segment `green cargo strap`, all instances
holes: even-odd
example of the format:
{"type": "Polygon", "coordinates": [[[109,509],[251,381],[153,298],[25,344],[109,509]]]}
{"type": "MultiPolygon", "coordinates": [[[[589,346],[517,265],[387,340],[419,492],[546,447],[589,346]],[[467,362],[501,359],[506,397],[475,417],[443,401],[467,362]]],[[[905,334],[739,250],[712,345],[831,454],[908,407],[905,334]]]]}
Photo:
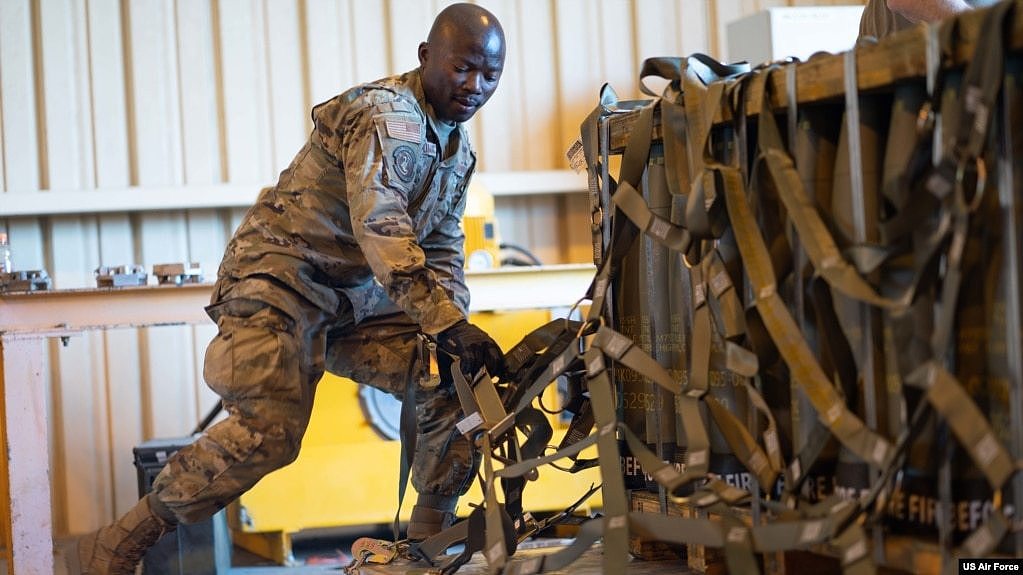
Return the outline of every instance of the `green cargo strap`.
{"type": "MultiPolygon", "coordinates": [[[[548,386],[571,367],[578,354],[577,346],[584,333],[584,323],[565,320],[554,320],[535,330],[506,354],[506,358],[513,354],[530,357],[522,361],[530,362],[527,371],[516,374],[516,385],[513,391],[502,396],[502,403],[514,406],[511,411],[491,428],[490,432],[495,441],[515,424],[515,417],[529,406],[536,397],[548,386]]],[[[519,371],[526,366],[520,365],[519,371]]]]}
{"type": "MultiPolygon", "coordinates": [[[[832,495],[816,504],[804,505],[797,510],[783,509],[778,510],[779,517],[776,522],[757,526],[754,532],[755,548],[759,551],[766,552],[797,548],[803,548],[807,546],[830,541],[852,521],[859,517],[862,508],[854,502],[842,499],[836,495],[832,495]]],[[[776,505],[770,501],[765,504],[776,505]]]]}
{"type": "Polygon", "coordinates": [[[763,451],[745,427],[732,413],[713,397],[708,395],[703,399],[733,453],[756,477],[761,486],[768,492],[774,484],[780,471],[779,467],[772,465],[763,451]]]}
{"type": "Polygon", "coordinates": [[[684,253],[690,248],[690,234],[685,228],[672,224],[670,220],[654,213],[649,207],[638,190],[647,161],[649,157],[653,131],[653,121],[655,112],[660,108],[660,100],[641,108],[632,127],[622,160],[619,181],[611,200],[639,229],[670,249],[684,253]]]}
{"type": "MultiPolygon", "coordinates": [[[[812,199],[807,196],[801,179],[783,145],[773,115],[761,113],[758,122],[758,139],[759,151],[766,163],[775,187],[800,238],[802,246],[814,267],[832,288],[849,297],[884,309],[899,309],[907,306],[912,294],[908,293],[894,299],[882,297],[859,273],[857,269],[843,258],[830,232],[818,213],[812,199]]],[[[766,81],[759,86],[764,90],[760,95],[762,109],[771,110],[766,81]]],[[[762,257],[769,258],[765,252],[762,257]]]]}
{"type": "Polygon", "coordinates": [[[505,359],[509,372],[516,373],[538,354],[551,345],[564,330],[578,330],[581,326],[579,322],[565,319],[555,319],[533,330],[524,337],[505,354],[505,359]]]}
{"type": "Polygon", "coordinates": [[[837,515],[827,515],[820,518],[807,518],[798,520],[776,521],[762,525],[755,526],[753,530],[754,548],[759,552],[767,553],[805,548],[827,542],[833,539],[835,531],[841,524],[844,518],[837,515]]]}
{"type": "MultiPolygon", "coordinates": [[[[703,277],[707,278],[708,295],[717,303],[718,313],[710,313],[711,317],[716,320],[718,330],[724,339],[725,355],[725,369],[744,378],[754,377],[759,370],[759,358],[752,352],[736,342],[746,336],[747,328],[743,307],[724,263],[719,249],[713,249],[703,261],[703,277]]],[[[709,335],[704,333],[694,333],[694,341],[709,335]]]]}
{"type": "Polygon", "coordinates": [[[639,232],[637,227],[629,223],[627,219],[622,219],[620,224],[616,224],[612,232],[612,239],[608,255],[599,266],[593,281],[587,290],[587,295],[591,303],[585,322],[586,326],[604,323],[604,316],[607,294],[611,283],[611,279],[617,275],[622,257],[629,251],[639,232]]]}
{"type": "Polygon", "coordinates": [[[417,440],[418,426],[416,415],[416,396],[417,380],[414,376],[416,363],[413,359],[410,363],[406,373],[406,383],[399,418],[400,459],[399,468],[398,503],[394,519],[392,523],[392,535],[396,543],[400,539],[399,516],[410,477],[417,440]]]}
{"type": "Polygon", "coordinates": [[[867,225],[866,200],[864,190],[862,154],[861,146],[859,93],[856,63],[856,49],[846,51],[843,57],[844,63],[845,108],[852,201],[855,243],[863,245],[867,240],[867,225]]]}
{"type": "Polygon", "coordinates": [[[616,361],[630,368],[653,381],[666,390],[677,395],[681,391],[679,383],[675,381],[665,368],[660,365],[646,352],[641,348],[633,343],[629,338],[606,326],[600,326],[590,345],[600,350],[616,361]]]}
{"type": "MultiPolygon", "coordinates": [[[[647,58],[641,66],[640,77],[641,90],[648,95],[657,97],[646,85],[644,81],[648,76],[655,75],[670,81],[660,96],[661,130],[665,158],[684,158],[687,150],[686,135],[686,117],[682,95],[683,59],[675,57],[647,58]]],[[[666,163],[667,183],[672,197],[679,197],[688,191],[690,183],[690,176],[687,162],[674,161],[666,163]]]]}
{"type": "MultiPolygon", "coordinates": [[[[525,437],[525,442],[520,446],[518,445],[519,437],[515,434],[510,434],[507,438],[514,450],[516,461],[526,460],[541,456],[549,445],[554,432],[547,417],[541,410],[531,407],[520,412],[516,418],[515,425],[525,437]]],[[[494,444],[499,445],[499,441],[494,440],[494,444]]],[[[507,461],[502,460],[506,465],[507,461]]]]}
{"type": "MultiPolygon", "coordinates": [[[[888,442],[865,427],[860,419],[850,412],[821,369],[772,283],[767,282],[755,271],[756,263],[747,265],[751,282],[754,286],[755,302],[766,327],[790,369],[792,379],[802,387],[822,422],[827,425],[842,443],[863,459],[883,467],[889,462],[891,447],[888,442]]],[[[755,252],[758,247],[767,251],[759,237],[747,230],[739,231],[742,226],[753,225],[748,207],[739,205],[745,201],[740,190],[726,191],[729,198],[729,211],[735,228],[744,262],[756,261],[757,256],[746,252],[755,252]]]]}
{"type": "Polygon", "coordinates": [[[809,472],[831,437],[827,427],[820,425],[814,426],[799,452],[792,460],[785,471],[785,491],[791,496],[798,494],[804,481],[810,476],[809,472]]]}
{"type": "MultiPolygon", "coordinates": [[[[766,422],[761,437],[770,467],[779,473],[784,469],[783,454],[781,448],[777,424],[773,413],[759,390],[746,379],[745,384],[748,398],[755,409],[759,411],[766,422]]],[[[764,490],[770,493],[771,485],[764,484],[764,490]]]]}
{"type": "Polygon", "coordinates": [[[995,508],[985,522],[962,543],[962,556],[975,557],[981,557],[988,556],[996,547],[1009,530],[1009,521],[999,508],[995,508]]]}
{"type": "Polygon", "coordinates": [[[746,333],[745,319],[743,313],[743,307],[734,287],[732,280],[718,250],[714,248],[705,260],[705,272],[710,293],[719,304],[721,319],[720,331],[726,340],[735,340],[746,333]]]}
{"type": "Polygon", "coordinates": [[[712,95],[710,105],[705,105],[709,82],[705,83],[698,75],[695,68],[690,69],[687,62],[683,77],[682,92],[686,116],[686,138],[689,145],[687,149],[689,172],[692,178],[691,186],[696,187],[701,179],[704,171],[703,160],[704,152],[713,120],[723,92],[723,85],[719,84],[714,88],[716,94],[712,95]]]}
{"type": "Polygon", "coordinates": [[[966,449],[973,460],[983,472],[992,488],[999,490],[1016,470],[1015,463],[978,407],[954,376],[934,361],[930,361],[916,369],[907,379],[907,383],[926,391],[926,398],[940,415],[946,420],[959,441],[966,449]]]}
{"type": "MultiPolygon", "coordinates": [[[[849,519],[849,513],[855,506],[844,502],[815,517],[748,527],[740,523],[737,517],[731,514],[729,506],[715,510],[724,512],[723,521],[699,517],[679,517],[630,511],[628,518],[630,532],[643,539],[679,544],[692,544],[724,549],[730,572],[758,572],[755,563],[751,563],[753,551],[763,553],[805,548],[830,541],[834,534],[849,519]]],[[[548,555],[542,561],[524,560],[521,567],[510,569],[508,573],[536,573],[558,569],[548,555]]],[[[590,546],[595,539],[597,526],[590,523],[584,525],[580,538],[583,543],[576,542],[571,545],[575,557],[582,553],[581,545],[590,546]]],[[[741,491],[717,481],[721,490],[741,491]]],[[[698,493],[687,500],[692,503],[700,501],[698,493]]],[[[723,501],[711,492],[714,502],[723,501]]]]}
{"type": "Polygon", "coordinates": [[[871,555],[867,538],[863,527],[858,524],[854,524],[836,537],[832,542],[839,552],[843,575],[873,575],[877,571],[871,555]]]}
{"type": "Polygon", "coordinates": [[[669,249],[682,253],[688,252],[692,240],[687,229],[672,224],[669,220],[654,213],[649,207],[635,187],[627,182],[621,182],[612,198],[612,202],[642,231],[669,249]]]}
{"type": "Polygon", "coordinates": [[[709,143],[709,136],[715,115],[720,108],[721,100],[724,93],[724,80],[749,71],[750,67],[745,63],[725,65],[703,54],[694,54],[686,58],[683,80],[683,95],[687,117],[687,138],[691,146],[689,147],[690,173],[696,178],[703,173],[704,159],[709,143]]]}
{"type": "Polygon", "coordinates": [[[720,519],[719,526],[723,534],[723,549],[727,568],[729,573],[761,573],[753,551],[753,547],[750,529],[735,518],[725,516],[720,519]]]}
{"type": "MultiPolygon", "coordinates": [[[[475,552],[484,550],[485,524],[484,507],[476,507],[469,517],[446,530],[423,541],[413,549],[414,553],[426,560],[433,568],[427,572],[439,572],[445,574],[452,574],[468,561],[475,552]],[[457,554],[445,554],[446,549],[463,542],[465,547],[457,554]]],[[[533,556],[524,560],[511,559],[505,566],[503,573],[536,573],[563,568],[576,559],[597,540],[600,533],[601,520],[591,520],[582,526],[581,531],[570,546],[549,556],[555,558],[545,562],[546,556],[533,556]]],[[[568,515],[584,501],[595,492],[597,488],[592,488],[586,494],[567,509],[557,515],[564,516],[568,515]]],[[[544,527],[557,523],[557,516],[541,523],[544,527]]],[[[411,569],[408,573],[419,572],[411,569]]],[[[502,469],[495,474],[500,476],[502,469]]]]}
{"type": "Polygon", "coordinates": [[[707,239],[720,236],[724,226],[720,207],[722,199],[717,192],[717,167],[721,165],[714,157],[711,148],[711,134],[714,116],[721,107],[725,94],[725,83],[720,81],[706,84],[688,68],[683,93],[687,115],[687,140],[689,144],[689,162],[692,179],[685,209],[686,227],[694,238],[707,239]]]}
{"type": "Polygon", "coordinates": [[[472,558],[475,553],[484,549],[486,528],[485,509],[482,505],[473,509],[467,518],[455,524],[451,527],[417,544],[413,543],[409,551],[426,561],[432,568],[424,570],[410,569],[406,573],[411,574],[419,572],[449,575],[455,572],[472,558]],[[450,548],[461,543],[463,548],[458,552],[446,553],[450,548]]]}
{"type": "Polygon", "coordinates": [[[599,266],[605,262],[604,250],[610,248],[606,231],[606,221],[609,215],[604,213],[604,209],[609,206],[609,200],[602,189],[601,184],[605,184],[605,188],[609,190],[613,187],[613,182],[607,173],[606,150],[602,150],[600,144],[600,134],[607,117],[617,112],[630,110],[646,104],[648,101],[619,101],[613,89],[608,84],[604,84],[600,91],[599,103],[581,124],[581,137],[588,178],[588,188],[590,204],[591,234],[594,263],[599,266]]]}
{"type": "MultiPolygon", "coordinates": [[[[566,329],[576,329],[581,326],[580,322],[558,319],[549,322],[535,329],[504,355],[511,370],[516,373],[536,357],[537,352],[555,345],[566,329]]],[[[446,549],[457,542],[465,540],[468,522],[463,521],[420,543],[417,548],[420,555],[431,562],[446,549]]],[[[468,401],[462,401],[463,409],[467,403],[470,407],[465,413],[472,413],[479,400],[462,377],[456,359],[453,376],[457,392],[468,397],[468,401]]],[[[540,452],[549,438],[549,426],[546,427],[547,436],[540,433],[533,433],[529,435],[526,446],[519,452],[521,456],[532,450],[540,452]],[[540,442],[539,446],[531,445],[540,442]]],[[[513,415],[504,418],[509,428],[518,423],[513,415]]],[[[529,400],[515,412],[524,411],[529,405],[529,400]]],[[[454,561],[445,561],[442,566],[450,566],[454,561]]],[[[475,550],[479,550],[483,545],[482,540],[475,550]]],[[[543,463],[528,467],[534,469],[543,463]]],[[[549,372],[550,363],[544,368],[549,372]]],[[[510,474],[506,477],[518,477],[510,474]]],[[[547,382],[554,380],[555,375],[547,382]]],[[[490,395],[491,402],[494,394],[490,395]]],[[[536,432],[545,430],[532,430],[536,432]]]]}
{"type": "MultiPolygon", "coordinates": [[[[717,186],[716,182],[717,172],[713,168],[705,167],[692,180],[689,193],[686,197],[686,205],[684,210],[685,224],[686,228],[694,239],[712,239],[721,235],[724,226],[720,220],[720,211],[721,200],[720,195],[716,193],[717,186]]],[[[700,162],[706,162],[709,158],[702,158],[700,162]]],[[[700,245],[694,241],[694,247],[700,245]]],[[[698,251],[695,256],[701,255],[698,251]]]]}
{"type": "Polygon", "coordinates": [[[1011,15],[1018,2],[1003,2],[991,8],[984,17],[978,37],[978,46],[973,59],[965,72],[962,106],[956,140],[951,154],[958,160],[973,160],[980,157],[987,143],[988,129],[994,114],[996,101],[1002,85],[1005,56],[1006,22],[1012,23],[1011,15]]]}
{"type": "Polygon", "coordinates": [[[966,70],[958,130],[950,148],[926,184],[930,190],[945,190],[944,198],[952,203],[953,219],[951,244],[948,250],[949,268],[945,278],[939,310],[939,317],[947,317],[948,321],[938,321],[932,344],[935,350],[947,349],[953,326],[950,316],[954,314],[960,279],[959,261],[965,244],[969,215],[976,210],[985,192],[982,153],[987,140],[990,115],[1001,87],[1004,62],[1004,23],[1014,7],[1015,2],[1004,2],[992,8],[986,13],[981,30],[982,41],[976,52],[984,57],[975,57],[966,70]],[[972,173],[976,180],[972,198],[968,198],[963,186],[972,173]]]}
{"type": "Polygon", "coordinates": [[[576,560],[600,538],[604,524],[602,518],[596,518],[583,523],[572,543],[556,552],[548,554],[535,556],[521,560],[513,560],[505,567],[504,575],[527,575],[562,570],[576,560]]]}
{"type": "Polygon", "coordinates": [[[604,238],[602,201],[601,194],[601,177],[604,167],[601,161],[600,144],[600,126],[602,121],[610,112],[609,107],[617,102],[617,96],[608,84],[604,84],[600,91],[599,103],[583,122],[580,129],[588,178],[588,193],[591,215],[591,238],[594,263],[599,266],[603,263],[604,238]]]}
{"type": "MultiPolygon", "coordinates": [[[[868,195],[864,174],[862,145],[863,141],[857,69],[857,51],[853,49],[844,53],[844,67],[845,105],[848,157],[850,173],[850,201],[852,205],[853,227],[853,245],[845,250],[847,254],[858,253],[860,258],[852,258],[859,273],[872,273],[879,265],[886,255],[876,256],[882,250],[875,250],[877,227],[881,209],[880,192],[873,184],[869,189],[873,192],[868,195]],[[866,255],[875,252],[871,262],[865,264],[866,255]]],[[[853,308],[851,315],[836,313],[839,323],[854,323],[844,326],[848,333],[858,332],[858,336],[850,336],[849,346],[855,350],[854,357],[857,361],[857,372],[864,405],[864,416],[868,425],[881,433],[886,429],[880,414],[883,410],[883,404],[879,404],[886,395],[878,393],[879,380],[884,378],[878,371],[883,367],[881,351],[876,344],[875,331],[880,318],[879,310],[873,309],[865,302],[861,302],[853,308]]],[[[876,466],[869,470],[871,482],[877,476],[876,466]]],[[[843,303],[838,297],[839,306],[843,303]]]]}
{"type": "MultiPolygon", "coordinates": [[[[684,518],[645,513],[629,512],[629,532],[645,539],[676,543],[698,544],[714,547],[723,547],[733,563],[747,569],[752,552],[769,552],[803,548],[828,541],[839,528],[846,523],[856,507],[848,502],[833,499],[815,506],[809,506],[803,519],[782,521],[748,528],[738,523],[731,506],[748,499],[750,494],[713,478],[697,492],[681,500],[697,507],[708,508],[711,512],[725,514],[726,522],[690,517],[684,518]]],[[[641,458],[641,465],[659,481],[676,471],[643,446],[641,441],[625,427],[619,425],[635,454],[641,458]],[[671,473],[659,473],[663,469],[670,469],[671,473]]],[[[505,572],[514,573],[536,573],[556,569],[550,559],[537,560],[532,558],[505,572]]],[[[587,546],[593,543],[594,536],[582,538],[587,546]]],[[[573,559],[582,551],[575,549],[573,559]]]]}
{"type": "MultiPolygon", "coordinates": [[[[1016,3],[1005,2],[987,12],[981,31],[981,42],[966,72],[966,92],[963,97],[959,129],[951,147],[926,183],[932,194],[945,190],[944,200],[950,202],[953,215],[952,236],[946,259],[948,263],[936,325],[932,339],[932,348],[936,360],[942,358],[949,342],[954,325],[961,274],[960,267],[966,243],[970,217],[976,210],[985,191],[980,180],[970,200],[963,189],[962,174],[966,171],[979,169],[988,126],[988,116],[1003,80],[1004,24],[1016,3]],[[964,116],[973,116],[969,122],[964,116]]],[[[995,491],[996,498],[1000,498],[1000,488],[1016,470],[1007,453],[972,400],[955,377],[935,363],[921,365],[907,377],[907,383],[925,388],[928,401],[946,420],[956,436],[983,472],[995,491]]],[[[963,546],[969,551],[995,546],[1004,534],[1004,517],[997,508],[963,546]]]]}
{"type": "Polygon", "coordinates": [[[619,451],[616,437],[617,419],[612,388],[603,359],[602,351],[594,346],[585,351],[584,360],[587,367],[588,383],[598,436],[599,465],[603,484],[602,495],[604,508],[603,527],[604,549],[603,558],[603,573],[610,575],[623,575],[628,557],[628,507],[619,451]]]}
{"type": "Polygon", "coordinates": [[[679,472],[672,463],[666,461],[648,448],[640,438],[624,424],[619,424],[618,428],[625,439],[633,456],[639,461],[642,469],[654,479],[659,485],[663,486],[671,493],[696,479],[701,479],[706,476],[706,462],[701,466],[691,466],[687,464],[684,472],[679,472]]]}
{"type": "Polygon", "coordinates": [[[456,357],[451,366],[451,372],[457,394],[465,417],[456,424],[458,431],[471,439],[472,434],[479,429],[489,430],[505,420],[507,415],[500,397],[493,383],[484,370],[471,387],[460,369],[460,359],[456,357]]]}
{"type": "Polygon", "coordinates": [[[682,387],[685,394],[691,397],[702,397],[709,389],[709,382],[711,347],[711,315],[707,295],[707,284],[700,264],[690,267],[690,278],[692,310],[692,340],[690,352],[690,367],[686,384],[682,387]]]}
{"type": "Polygon", "coordinates": [[[761,413],[767,423],[762,434],[764,449],[760,448],[753,436],[741,421],[715,399],[710,396],[705,397],[709,409],[729,445],[735,454],[751,472],[757,476],[764,491],[769,493],[777,478],[784,468],[775,419],[773,414],[758,390],[744,380],[746,392],[751,404],[761,413]]]}
{"type": "MultiPolygon", "coordinates": [[[[752,289],[755,303],[765,326],[791,371],[791,376],[803,389],[819,417],[845,446],[864,460],[883,468],[890,463],[892,449],[887,440],[868,429],[856,415],[850,412],[817,362],[777,290],[775,279],[768,252],[742,188],[739,174],[735,171],[723,171],[728,214],[752,289]]],[[[760,113],[761,138],[765,131],[764,124],[773,125],[772,113],[760,113]]],[[[786,154],[784,160],[797,183],[799,179],[786,154]]],[[[769,101],[765,97],[763,110],[770,111],[769,101]]],[[[786,186],[778,184],[779,190],[786,186]]]]}
{"type": "Polygon", "coordinates": [[[502,508],[497,498],[496,491],[496,478],[494,474],[492,455],[492,446],[488,435],[482,435],[482,448],[484,459],[485,497],[485,539],[484,556],[490,573],[496,573],[503,569],[509,553],[514,551],[514,543],[506,540],[506,535],[501,512],[502,508]]]}
{"type": "Polygon", "coordinates": [[[508,477],[518,477],[523,475],[538,467],[551,463],[560,459],[572,457],[589,447],[597,443],[600,434],[590,434],[584,438],[564,448],[544,456],[525,460],[512,464],[507,465],[503,468],[495,472],[495,476],[503,478],[508,477]]]}
{"type": "Polygon", "coordinates": [[[835,374],[839,388],[843,393],[847,401],[852,401],[858,396],[859,386],[855,356],[838,318],[831,292],[825,281],[818,276],[810,281],[811,301],[817,328],[821,359],[821,365],[825,372],[835,374]]]}
{"type": "Polygon", "coordinates": [[[696,477],[706,476],[709,468],[710,454],[710,441],[699,410],[699,398],[679,394],[675,399],[676,410],[681,421],[686,441],[685,465],[686,473],[696,477]]]}
{"type": "Polygon", "coordinates": [[[705,483],[687,499],[691,504],[699,508],[706,508],[711,511],[717,511],[728,514],[734,513],[732,506],[747,502],[752,494],[742,489],[728,484],[717,478],[712,478],[705,483]]]}
{"type": "Polygon", "coordinates": [[[490,432],[496,438],[512,427],[514,421],[514,417],[528,407],[543,391],[548,386],[568,370],[578,353],[575,344],[571,343],[551,360],[543,370],[526,389],[510,413],[506,415],[504,419],[496,424],[490,432]]]}
{"type": "MultiPolygon", "coordinates": [[[[588,437],[595,424],[591,404],[588,397],[584,397],[579,408],[575,410],[561,441],[556,447],[556,451],[563,450],[588,437]]],[[[578,452],[570,456],[573,462],[572,467],[566,471],[573,473],[598,465],[598,460],[593,458],[579,459],[578,452]]]]}
{"type": "Polygon", "coordinates": [[[437,566],[440,562],[438,558],[454,545],[464,542],[468,538],[470,531],[471,518],[467,518],[456,523],[450,527],[420,542],[415,549],[416,553],[431,564],[437,566]]]}
{"type": "Polygon", "coordinates": [[[654,540],[668,543],[698,545],[716,548],[722,548],[724,543],[723,534],[717,522],[706,518],[669,516],[661,514],[646,513],[633,511],[629,515],[630,530],[644,540],[654,540]]]}
{"type": "Polygon", "coordinates": [[[645,79],[651,76],[655,76],[668,80],[670,84],[673,84],[676,90],[681,90],[681,81],[683,77],[683,67],[685,63],[681,57],[655,57],[645,59],[642,63],[639,74],[639,82],[641,92],[654,98],[662,96],[656,93],[646,84],[645,79]]]}

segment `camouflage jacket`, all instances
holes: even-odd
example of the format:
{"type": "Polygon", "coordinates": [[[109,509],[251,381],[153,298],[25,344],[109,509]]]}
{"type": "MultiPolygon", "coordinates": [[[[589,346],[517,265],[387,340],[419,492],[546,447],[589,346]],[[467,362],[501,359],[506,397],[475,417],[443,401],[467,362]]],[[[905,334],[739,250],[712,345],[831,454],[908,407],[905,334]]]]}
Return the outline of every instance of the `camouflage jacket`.
{"type": "Polygon", "coordinates": [[[229,243],[219,273],[221,277],[271,276],[289,286],[329,313],[338,309],[339,296],[352,301],[356,320],[399,307],[428,333],[435,334],[467,315],[469,296],[464,280],[464,235],[459,224],[466,204],[466,189],[476,161],[464,127],[460,125],[450,134],[448,150],[456,150],[445,159],[429,120],[418,70],[352,88],[312,109],[314,131],[287,169],[282,172],[276,186],[263,190],[229,243]]]}

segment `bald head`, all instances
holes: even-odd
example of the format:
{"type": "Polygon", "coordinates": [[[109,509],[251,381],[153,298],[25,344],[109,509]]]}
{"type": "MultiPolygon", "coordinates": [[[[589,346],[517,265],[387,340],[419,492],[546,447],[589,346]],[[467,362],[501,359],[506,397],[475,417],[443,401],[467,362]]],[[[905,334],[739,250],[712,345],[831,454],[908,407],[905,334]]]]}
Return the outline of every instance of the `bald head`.
{"type": "Polygon", "coordinates": [[[503,29],[495,16],[487,10],[479,6],[468,3],[456,3],[447,7],[438,14],[430,30],[427,42],[432,43],[450,34],[457,34],[462,33],[480,37],[492,31],[498,34],[502,43],[504,39],[503,29]]]}
{"type": "Polygon", "coordinates": [[[464,122],[471,118],[495,91],[503,69],[505,54],[505,39],[503,29],[495,16],[484,8],[472,4],[458,3],[449,6],[439,13],[432,26],[427,41],[419,45],[420,69],[425,95],[438,118],[447,122],[464,122]]]}

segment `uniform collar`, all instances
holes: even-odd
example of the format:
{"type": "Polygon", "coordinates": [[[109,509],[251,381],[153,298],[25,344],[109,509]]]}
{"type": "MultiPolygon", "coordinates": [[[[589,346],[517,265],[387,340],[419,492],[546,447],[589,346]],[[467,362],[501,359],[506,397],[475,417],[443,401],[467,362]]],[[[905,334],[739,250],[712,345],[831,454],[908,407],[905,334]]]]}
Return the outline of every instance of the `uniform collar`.
{"type": "MultiPolygon", "coordinates": [[[[432,131],[436,140],[440,140],[436,127],[441,121],[436,118],[433,108],[429,103],[426,98],[422,83],[420,71],[418,68],[411,71],[406,74],[406,85],[412,92],[420,108],[426,117],[428,129],[432,131]]],[[[466,135],[464,130],[463,123],[455,123],[453,128],[448,137],[449,142],[452,138],[457,138],[460,146],[465,140],[466,135]]],[[[443,150],[440,150],[440,156],[443,157],[443,150]]]]}

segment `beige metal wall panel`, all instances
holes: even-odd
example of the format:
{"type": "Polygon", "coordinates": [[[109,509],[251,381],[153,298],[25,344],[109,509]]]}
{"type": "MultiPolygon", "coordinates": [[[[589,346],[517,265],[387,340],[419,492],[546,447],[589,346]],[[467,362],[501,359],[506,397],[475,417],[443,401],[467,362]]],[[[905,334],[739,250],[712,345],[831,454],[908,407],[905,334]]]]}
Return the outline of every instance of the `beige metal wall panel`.
{"type": "Polygon", "coordinates": [[[174,12],[178,29],[176,52],[181,62],[185,63],[179,71],[181,122],[184,180],[189,185],[218,183],[224,180],[227,174],[222,150],[221,125],[220,119],[223,101],[218,79],[217,38],[214,34],[213,12],[209,0],[178,0],[174,12]]]}
{"type": "MultiPolygon", "coordinates": [[[[40,189],[40,130],[37,97],[36,64],[33,28],[33,3],[29,0],[12,0],[0,3],[0,107],[0,128],[2,128],[3,172],[2,187],[6,193],[28,194],[40,189]]],[[[32,218],[13,218],[6,222],[18,266],[36,268],[44,266],[42,223],[32,218]]]]}
{"type": "MultiPolygon", "coordinates": [[[[429,21],[451,0],[2,0],[0,10],[0,215],[6,197],[31,198],[42,214],[53,200],[50,191],[88,195],[96,190],[128,190],[141,196],[222,184],[268,186],[288,164],[310,132],[309,108],[349,86],[413,68],[429,21]]],[[[726,22],[771,6],[861,3],[856,0],[479,0],[503,20],[508,39],[508,56],[501,88],[470,126],[479,156],[480,172],[564,170],[564,151],[578,135],[580,122],[594,105],[600,85],[609,81],[623,99],[640,97],[636,74],[644,57],[703,52],[722,55],[726,22]]],[[[187,434],[217,400],[201,381],[202,353],[215,328],[211,325],[188,328],[120,329],[47,345],[47,409],[51,412],[54,524],[58,535],[92,529],[127,509],[137,497],[130,448],[146,438],[187,434]]],[[[244,208],[201,208],[183,202],[166,211],[0,217],[0,230],[9,231],[17,268],[49,270],[58,289],[91,285],[96,266],[199,261],[208,277],[213,276],[226,241],[243,216],[244,208]]],[[[586,262],[590,258],[587,199],[581,194],[499,197],[497,211],[503,239],[529,247],[546,263],[586,262]]]]}
{"type": "Polygon", "coordinates": [[[309,107],[304,91],[303,67],[295,64],[301,61],[303,39],[301,33],[300,20],[301,14],[295,2],[267,2],[265,6],[264,26],[267,39],[267,80],[269,87],[270,136],[267,141],[272,159],[268,167],[270,171],[269,181],[285,168],[306,140],[309,129],[305,121],[306,114],[298,112],[309,107]]]}

